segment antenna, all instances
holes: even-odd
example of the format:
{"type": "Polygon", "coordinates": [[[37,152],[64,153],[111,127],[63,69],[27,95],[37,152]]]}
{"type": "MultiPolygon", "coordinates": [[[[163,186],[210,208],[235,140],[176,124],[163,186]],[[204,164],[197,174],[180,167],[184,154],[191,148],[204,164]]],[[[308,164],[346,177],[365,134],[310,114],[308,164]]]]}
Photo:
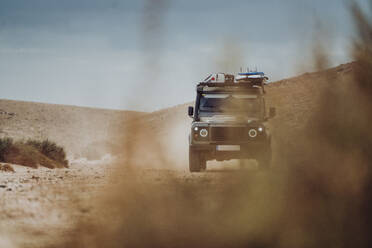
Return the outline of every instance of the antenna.
{"type": "Polygon", "coordinates": [[[240,67],[240,71],[242,74],[242,67],[240,67]]]}

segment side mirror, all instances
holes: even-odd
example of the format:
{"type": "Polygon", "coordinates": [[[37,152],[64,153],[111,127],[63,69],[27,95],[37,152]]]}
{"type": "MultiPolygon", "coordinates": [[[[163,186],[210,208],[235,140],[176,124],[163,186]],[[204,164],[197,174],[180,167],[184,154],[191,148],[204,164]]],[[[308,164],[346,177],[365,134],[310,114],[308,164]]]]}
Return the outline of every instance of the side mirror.
{"type": "Polygon", "coordinates": [[[269,109],[269,118],[274,118],[276,115],[276,108],[272,107],[269,109]]]}
{"type": "Polygon", "coordinates": [[[188,109],[188,115],[191,117],[193,117],[194,113],[194,108],[191,106],[189,106],[188,109]]]}

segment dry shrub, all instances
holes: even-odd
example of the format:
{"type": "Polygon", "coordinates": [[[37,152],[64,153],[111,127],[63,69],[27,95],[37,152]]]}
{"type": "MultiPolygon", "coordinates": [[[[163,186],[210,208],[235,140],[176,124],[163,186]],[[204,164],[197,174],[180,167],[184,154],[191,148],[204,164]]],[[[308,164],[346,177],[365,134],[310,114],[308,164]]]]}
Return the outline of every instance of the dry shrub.
{"type": "Polygon", "coordinates": [[[0,171],[7,172],[13,172],[13,173],[15,172],[12,166],[8,164],[0,164],[0,171]]]}
{"type": "Polygon", "coordinates": [[[4,155],[6,154],[13,145],[14,142],[13,139],[9,138],[1,138],[0,141],[0,161],[5,161],[4,155]]]}
{"type": "Polygon", "coordinates": [[[7,138],[2,138],[4,139],[0,139],[0,162],[10,163],[22,165],[29,167],[36,168],[40,165],[49,168],[59,168],[68,167],[68,162],[65,158],[65,153],[62,147],[57,146],[54,142],[51,142],[47,140],[40,142],[41,141],[30,140],[26,142],[20,141],[15,142],[11,139],[7,138]]]}
{"type": "Polygon", "coordinates": [[[36,148],[41,153],[50,159],[59,163],[65,166],[65,167],[68,166],[68,162],[66,159],[66,154],[63,147],[57,145],[56,143],[47,139],[42,141],[32,140],[28,140],[25,144],[36,148]]]}

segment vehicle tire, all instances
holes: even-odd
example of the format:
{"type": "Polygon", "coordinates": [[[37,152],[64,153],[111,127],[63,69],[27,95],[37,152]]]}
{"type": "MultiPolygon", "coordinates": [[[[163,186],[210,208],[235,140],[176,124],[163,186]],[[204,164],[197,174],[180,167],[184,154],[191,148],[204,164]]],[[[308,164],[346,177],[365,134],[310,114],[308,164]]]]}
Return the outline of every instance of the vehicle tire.
{"type": "Polygon", "coordinates": [[[260,170],[261,169],[269,169],[271,167],[272,155],[272,151],[270,146],[266,151],[263,151],[257,159],[258,165],[260,170]]]}
{"type": "Polygon", "coordinates": [[[200,171],[205,169],[206,167],[206,162],[204,158],[202,158],[201,153],[196,151],[194,151],[191,149],[189,149],[189,168],[190,172],[200,172],[200,171]]]}
{"type": "Polygon", "coordinates": [[[201,170],[205,171],[207,168],[207,163],[206,159],[202,157],[201,160],[201,170]]]}

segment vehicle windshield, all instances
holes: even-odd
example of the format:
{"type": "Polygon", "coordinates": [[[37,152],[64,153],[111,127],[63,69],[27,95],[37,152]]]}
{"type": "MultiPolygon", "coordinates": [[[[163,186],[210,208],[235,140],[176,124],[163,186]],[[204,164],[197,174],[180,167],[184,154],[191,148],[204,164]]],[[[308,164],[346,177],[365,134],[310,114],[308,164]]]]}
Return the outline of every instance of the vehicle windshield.
{"type": "Polygon", "coordinates": [[[246,115],[251,117],[260,118],[261,103],[260,99],[257,95],[247,94],[202,94],[200,99],[199,112],[201,116],[204,116],[212,114],[227,114],[225,113],[233,114],[246,115]]]}

